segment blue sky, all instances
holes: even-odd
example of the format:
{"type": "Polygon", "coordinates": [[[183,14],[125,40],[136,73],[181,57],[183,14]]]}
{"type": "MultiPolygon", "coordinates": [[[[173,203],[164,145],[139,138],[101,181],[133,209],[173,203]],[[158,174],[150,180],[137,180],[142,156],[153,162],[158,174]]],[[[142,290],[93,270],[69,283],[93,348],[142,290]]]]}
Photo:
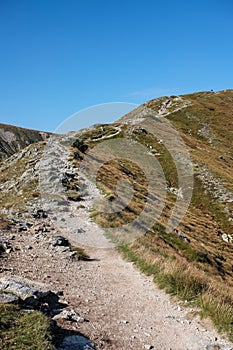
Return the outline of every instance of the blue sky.
{"type": "MultiPolygon", "coordinates": [[[[99,103],[122,102],[139,104],[149,99],[165,95],[181,94],[213,89],[218,90],[233,88],[233,5],[231,0],[191,1],[120,0],[116,1],[93,0],[0,0],[0,122],[38,129],[52,131],[69,116],[80,110],[99,103]]],[[[95,122],[102,122],[97,117],[95,122]]]]}

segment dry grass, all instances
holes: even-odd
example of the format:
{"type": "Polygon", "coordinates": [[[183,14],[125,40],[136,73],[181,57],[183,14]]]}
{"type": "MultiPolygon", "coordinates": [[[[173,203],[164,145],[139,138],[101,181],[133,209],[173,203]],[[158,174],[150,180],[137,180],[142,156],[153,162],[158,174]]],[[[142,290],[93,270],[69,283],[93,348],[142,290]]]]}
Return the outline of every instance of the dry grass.
{"type": "MultiPolygon", "coordinates": [[[[232,308],[233,294],[233,245],[222,240],[221,233],[233,235],[232,224],[229,220],[229,212],[233,210],[232,203],[220,202],[216,199],[216,190],[214,185],[207,190],[195,173],[193,197],[190,206],[178,229],[187,237],[188,241],[184,241],[174,232],[167,233],[165,229],[166,223],[172,212],[176,198],[173,194],[167,193],[166,203],[159,221],[152,227],[151,231],[129,246],[122,246],[120,249],[126,257],[135,262],[145,273],[152,274],[156,283],[170,293],[199,306],[203,317],[210,317],[218,329],[225,332],[232,339],[233,312],[232,308]]],[[[232,190],[233,176],[232,132],[233,126],[232,111],[233,95],[233,90],[217,93],[200,93],[182,96],[192,102],[189,106],[177,112],[171,110],[168,119],[177,129],[189,148],[193,161],[197,164],[196,173],[203,164],[212,175],[214,179],[220,180],[225,188],[232,190]]],[[[102,227],[117,227],[135,219],[143,209],[147,195],[147,183],[143,171],[134,164],[121,159],[106,163],[100,170],[98,176],[98,186],[109,201],[114,201],[117,195],[116,190],[116,185],[119,179],[125,178],[133,183],[134,189],[133,199],[124,210],[118,213],[109,214],[96,211],[92,212],[92,216],[102,227]]],[[[164,172],[168,186],[177,187],[177,173],[175,165],[169,153],[152,134],[143,132],[133,126],[125,124],[122,128],[121,137],[132,139],[142,144],[155,154],[164,172]]],[[[92,129],[85,137],[85,141],[90,148],[97,144],[92,141],[92,132],[94,136],[98,135],[102,127],[98,126],[96,130],[92,129]]],[[[146,106],[157,111],[165,99],[161,98],[149,102],[146,106]]],[[[78,167],[82,162],[76,161],[78,167]]]]}
{"type": "Polygon", "coordinates": [[[118,248],[126,259],[134,262],[137,267],[143,272],[148,275],[152,275],[156,284],[170,294],[179,298],[187,303],[186,305],[198,306],[200,317],[209,317],[218,330],[225,333],[230,338],[228,339],[233,340],[233,301],[232,290],[226,287],[223,282],[213,282],[212,278],[196,268],[191,264],[179,259],[163,258],[160,251],[154,259],[149,259],[147,252],[143,252],[141,248],[135,249],[134,247],[126,246],[122,246],[118,248]]]}

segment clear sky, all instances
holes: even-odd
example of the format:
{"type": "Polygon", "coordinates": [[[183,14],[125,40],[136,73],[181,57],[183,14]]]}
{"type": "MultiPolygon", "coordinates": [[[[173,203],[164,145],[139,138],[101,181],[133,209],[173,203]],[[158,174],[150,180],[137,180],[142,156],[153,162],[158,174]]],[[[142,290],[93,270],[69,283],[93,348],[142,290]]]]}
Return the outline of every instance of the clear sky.
{"type": "Polygon", "coordinates": [[[149,99],[165,95],[172,95],[207,90],[219,90],[233,88],[233,0],[197,0],[193,1],[147,0],[141,1],[133,0],[0,0],[0,122],[31,128],[53,131],[65,119],[79,110],[99,103],[116,102],[141,103],[149,99]]]}

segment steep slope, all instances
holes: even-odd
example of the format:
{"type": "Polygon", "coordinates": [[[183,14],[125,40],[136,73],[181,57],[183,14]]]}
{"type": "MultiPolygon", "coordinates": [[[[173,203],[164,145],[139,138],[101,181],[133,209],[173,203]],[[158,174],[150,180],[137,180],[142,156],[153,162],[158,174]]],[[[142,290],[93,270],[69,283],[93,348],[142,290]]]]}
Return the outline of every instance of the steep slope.
{"type": "Polygon", "coordinates": [[[47,138],[49,133],[37,131],[9,125],[4,124],[0,124],[0,160],[4,159],[12,155],[28,145],[36,142],[41,141],[47,138]]]}
{"type": "MultiPolygon", "coordinates": [[[[232,147],[233,133],[233,89],[219,92],[202,92],[178,97],[174,96],[161,98],[147,102],[142,108],[149,108],[157,117],[164,117],[170,121],[184,141],[187,148],[190,153],[194,170],[194,183],[193,194],[190,209],[184,218],[180,228],[197,251],[199,246],[202,252],[210,255],[216,262],[212,261],[212,265],[227,278],[226,275],[230,275],[229,284],[232,279],[232,245],[233,181],[233,151],[232,147]],[[222,261],[218,261],[220,256],[223,251],[222,261]]],[[[178,187],[176,169],[171,165],[173,160],[169,159],[164,149],[164,153],[157,156],[165,171],[168,185],[178,187]]],[[[161,146],[152,135],[137,135],[137,139],[145,144],[149,144],[160,152],[161,146]]],[[[133,114],[126,116],[120,120],[126,123],[130,123],[137,118],[133,114]]]]}

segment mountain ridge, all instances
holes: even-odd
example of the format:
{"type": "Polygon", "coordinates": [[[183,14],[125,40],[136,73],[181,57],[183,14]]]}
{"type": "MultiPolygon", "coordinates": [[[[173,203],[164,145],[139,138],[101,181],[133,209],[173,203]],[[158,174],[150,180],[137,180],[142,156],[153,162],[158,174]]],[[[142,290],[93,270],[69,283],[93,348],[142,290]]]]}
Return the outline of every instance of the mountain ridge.
{"type": "Polygon", "coordinates": [[[0,160],[1,160],[10,156],[17,152],[21,149],[33,143],[45,140],[49,135],[51,133],[47,132],[39,131],[25,128],[11,125],[5,124],[0,123],[0,160]]]}

